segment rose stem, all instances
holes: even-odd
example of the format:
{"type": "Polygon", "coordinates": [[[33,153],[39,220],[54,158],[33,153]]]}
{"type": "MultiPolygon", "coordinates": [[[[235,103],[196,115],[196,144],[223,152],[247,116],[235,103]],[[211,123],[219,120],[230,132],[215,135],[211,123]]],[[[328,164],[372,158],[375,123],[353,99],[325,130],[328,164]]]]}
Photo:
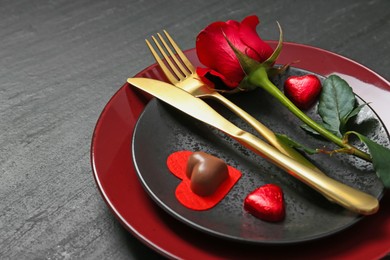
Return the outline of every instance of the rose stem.
{"type": "Polygon", "coordinates": [[[274,84],[270,81],[268,77],[266,68],[261,66],[250,74],[249,79],[250,83],[257,86],[261,87],[277,99],[295,115],[301,120],[324,137],[336,144],[340,147],[344,148],[350,153],[354,155],[367,161],[371,161],[370,155],[345,142],[340,138],[336,136],[321,126],[304,113],[291,102],[274,84]]]}

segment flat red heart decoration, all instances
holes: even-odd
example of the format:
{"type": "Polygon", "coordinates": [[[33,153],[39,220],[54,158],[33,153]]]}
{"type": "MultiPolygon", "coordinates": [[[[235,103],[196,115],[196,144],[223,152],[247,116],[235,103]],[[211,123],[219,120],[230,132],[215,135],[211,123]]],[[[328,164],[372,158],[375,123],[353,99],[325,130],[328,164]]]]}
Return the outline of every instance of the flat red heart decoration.
{"type": "Polygon", "coordinates": [[[309,74],[302,76],[291,76],[285,81],[284,88],[285,95],[300,109],[308,109],[314,104],[318,97],[320,93],[322,88],[320,80],[314,75],[309,74]]]}
{"type": "Polygon", "coordinates": [[[285,207],[282,189],[278,186],[274,184],[267,184],[260,187],[251,192],[245,199],[244,204],[244,209],[254,216],[263,220],[274,222],[280,221],[284,219],[285,215],[285,207]]]}
{"type": "Polygon", "coordinates": [[[224,198],[239,179],[242,175],[240,171],[233,167],[228,165],[228,178],[218,187],[214,193],[208,196],[200,196],[194,193],[191,189],[191,180],[186,176],[186,172],[187,164],[189,158],[193,152],[191,151],[178,151],[168,156],[167,161],[167,165],[170,172],[183,181],[176,187],[175,195],[179,202],[188,208],[195,210],[208,210],[216,205],[224,198]]]}

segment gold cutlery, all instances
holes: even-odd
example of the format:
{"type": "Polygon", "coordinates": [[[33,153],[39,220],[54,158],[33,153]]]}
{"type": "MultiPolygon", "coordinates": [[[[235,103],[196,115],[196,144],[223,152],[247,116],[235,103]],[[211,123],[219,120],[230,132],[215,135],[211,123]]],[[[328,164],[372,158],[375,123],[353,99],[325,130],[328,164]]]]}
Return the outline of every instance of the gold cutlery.
{"type": "Polygon", "coordinates": [[[218,113],[205,102],[201,99],[197,98],[180,88],[168,83],[152,79],[142,78],[130,78],[126,81],[137,88],[150,94],[198,120],[216,128],[225,133],[240,143],[308,185],[336,203],[352,211],[365,215],[376,213],[379,207],[379,202],[375,197],[348,186],[312,169],[283,154],[267,143],[253,135],[239,128],[218,113]]]}
{"type": "Polygon", "coordinates": [[[248,113],[236,105],[219,93],[201,81],[201,80],[196,72],[195,66],[191,63],[168,33],[168,32],[164,30],[164,34],[175,51],[172,50],[159,32],[157,35],[162,45],[158,41],[156,37],[152,36],[153,41],[164,59],[163,61],[155,50],[150,42],[146,40],[147,45],[163,72],[172,84],[183,89],[194,96],[201,98],[212,98],[220,102],[249,124],[273,146],[283,153],[313,169],[323,174],[319,169],[306,159],[303,155],[293,148],[279,141],[273,131],[272,131],[248,113]]]}

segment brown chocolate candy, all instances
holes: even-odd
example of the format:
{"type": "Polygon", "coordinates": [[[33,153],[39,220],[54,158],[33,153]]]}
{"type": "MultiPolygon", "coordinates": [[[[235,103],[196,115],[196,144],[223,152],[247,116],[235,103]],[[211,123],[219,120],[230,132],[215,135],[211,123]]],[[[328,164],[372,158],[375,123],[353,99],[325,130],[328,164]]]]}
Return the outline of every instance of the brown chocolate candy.
{"type": "Polygon", "coordinates": [[[191,180],[191,190],[196,194],[200,196],[208,196],[213,194],[217,189],[228,177],[228,168],[225,162],[221,159],[211,155],[204,152],[194,152],[189,158],[187,164],[186,172],[186,176],[191,180]]]}

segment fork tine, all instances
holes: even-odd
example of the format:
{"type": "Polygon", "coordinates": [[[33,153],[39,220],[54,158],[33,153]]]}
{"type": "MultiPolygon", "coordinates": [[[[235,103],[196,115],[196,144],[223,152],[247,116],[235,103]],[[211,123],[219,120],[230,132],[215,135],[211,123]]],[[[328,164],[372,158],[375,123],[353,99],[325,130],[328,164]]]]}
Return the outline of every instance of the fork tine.
{"type": "Polygon", "coordinates": [[[174,54],[170,46],[169,46],[159,32],[158,34],[157,34],[161,41],[164,46],[168,52],[170,56],[170,58],[174,61],[176,65],[180,70],[183,74],[185,76],[189,76],[192,72],[187,69],[183,66],[183,63],[176,57],[178,56],[174,54]]]}
{"type": "Polygon", "coordinates": [[[162,47],[154,36],[152,36],[152,38],[157,47],[164,58],[166,62],[167,62],[170,67],[170,68],[176,76],[177,78],[178,76],[179,80],[183,80],[185,75],[182,74],[172,62],[172,58],[168,56],[162,47]]]}
{"type": "Polygon", "coordinates": [[[184,63],[191,73],[195,72],[195,68],[194,66],[188,59],[181,50],[176,43],[168,33],[166,30],[163,30],[165,34],[171,45],[172,45],[176,52],[184,63]]]}
{"type": "Polygon", "coordinates": [[[148,40],[145,40],[149,49],[157,62],[162,70],[163,70],[163,72],[171,83],[175,84],[175,83],[179,82],[177,78],[172,73],[161,59],[157,53],[148,40]]]}

